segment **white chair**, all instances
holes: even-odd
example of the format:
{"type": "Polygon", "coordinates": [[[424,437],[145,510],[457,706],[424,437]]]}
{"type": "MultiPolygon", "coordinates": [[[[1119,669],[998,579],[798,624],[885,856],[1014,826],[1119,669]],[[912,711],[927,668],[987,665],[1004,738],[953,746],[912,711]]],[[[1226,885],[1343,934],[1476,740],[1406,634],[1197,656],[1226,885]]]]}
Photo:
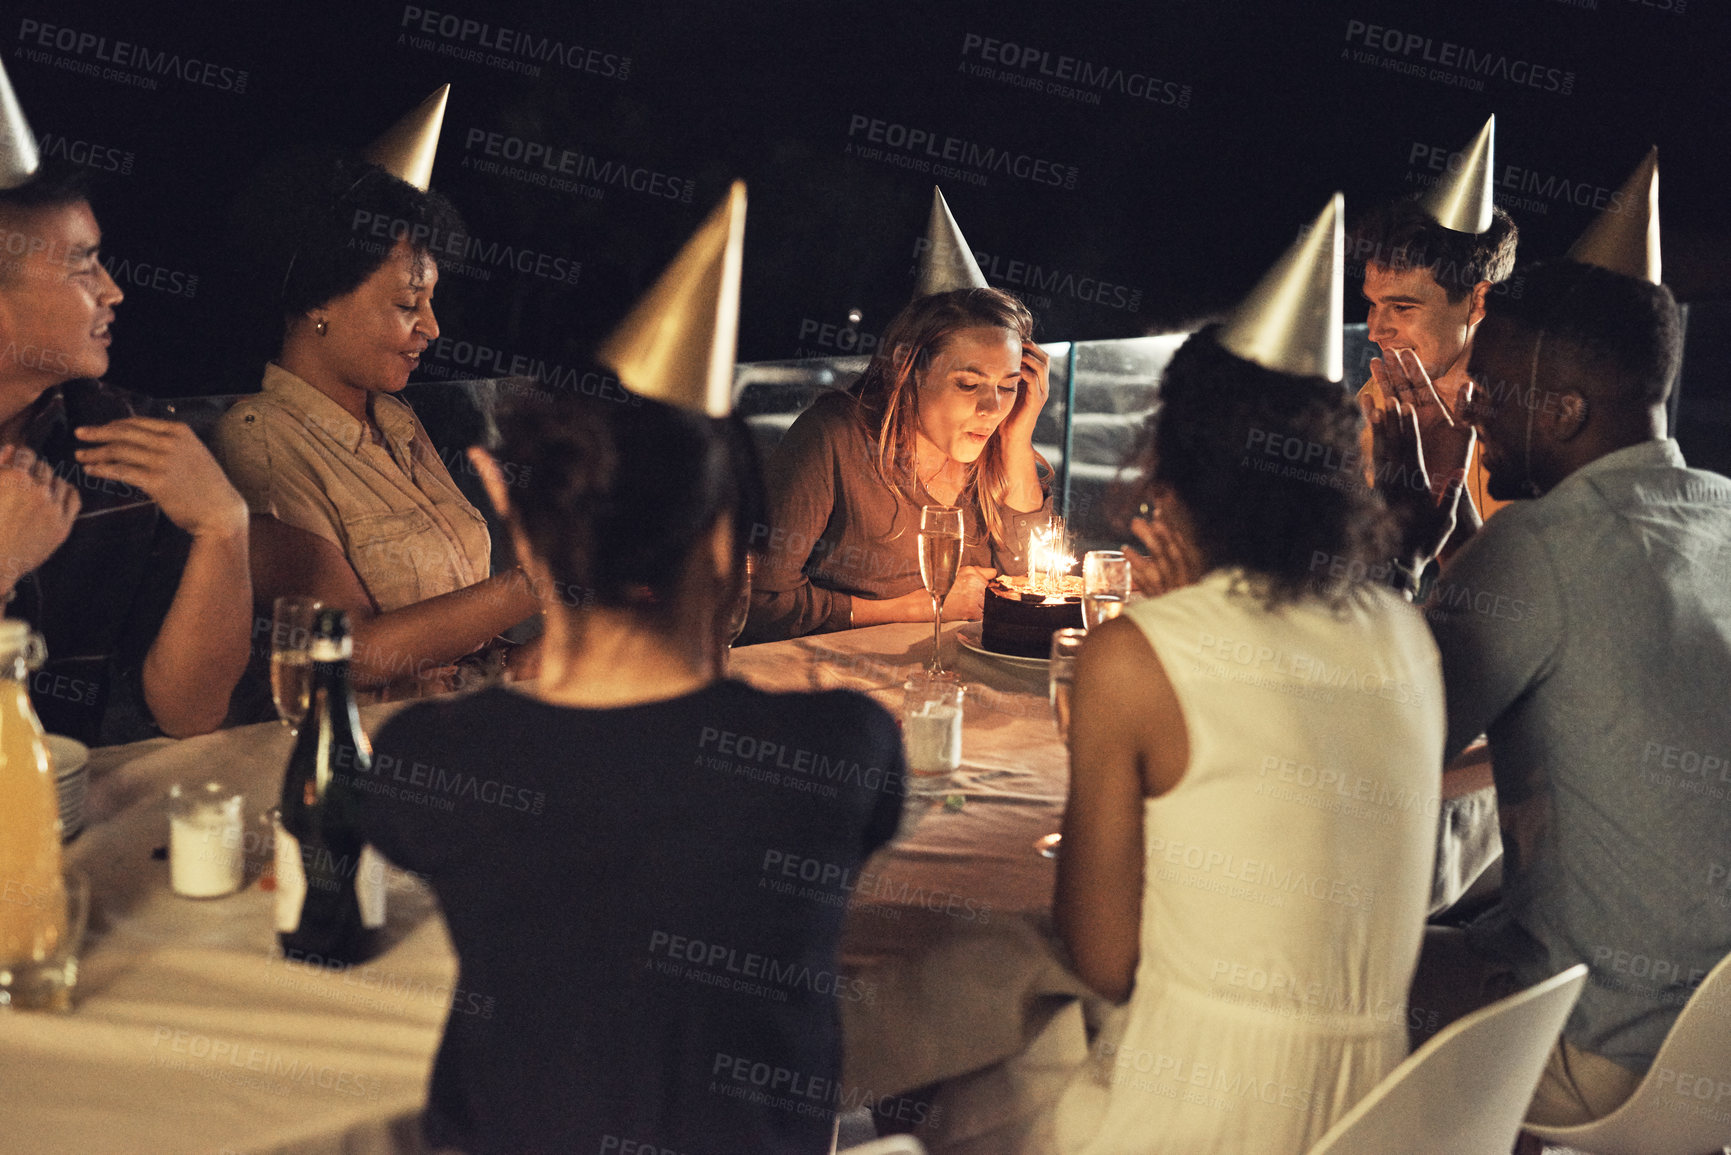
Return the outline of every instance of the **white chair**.
{"type": "Polygon", "coordinates": [[[838,1146],[844,1128],[856,1135],[863,1131],[870,1135],[872,1128],[871,1112],[862,1106],[845,1115],[838,1114],[832,1134],[831,1155],[926,1155],[925,1148],[920,1141],[909,1135],[896,1135],[854,1144],[844,1148],[838,1146]]]}
{"type": "Polygon", "coordinates": [[[1442,1030],[1395,1069],[1326,1133],[1308,1155],[1509,1155],[1544,1066],[1587,977],[1587,966],[1578,964],[1545,981],[1466,1016],[1442,1030]]]}
{"type": "Polygon", "coordinates": [[[926,1150],[920,1141],[909,1135],[897,1135],[883,1138],[864,1144],[843,1149],[842,1155],[926,1155],[926,1150]]]}
{"type": "Polygon", "coordinates": [[[1716,965],[1682,1009],[1648,1072],[1629,1099],[1611,1113],[1589,1123],[1566,1126],[1526,1125],[1525,1130],[1548,1141],[1594,1155],[1701,1155],[1731,1146],[1731,955],[1716,965]]]}

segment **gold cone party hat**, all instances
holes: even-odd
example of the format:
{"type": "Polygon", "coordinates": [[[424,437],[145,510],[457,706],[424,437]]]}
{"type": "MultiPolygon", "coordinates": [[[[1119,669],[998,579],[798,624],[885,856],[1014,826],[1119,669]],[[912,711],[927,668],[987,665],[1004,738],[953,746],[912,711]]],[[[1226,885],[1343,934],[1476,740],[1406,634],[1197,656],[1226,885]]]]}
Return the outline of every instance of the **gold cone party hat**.
{"type": "Polygon", "coordinates": [[[18,188],[33,178],[41,165],[37,143],[14,92],[3,65],[0,63],[0,189],[18,188]]]}
{"type": "Polygon", "coordinates": [[[1659,220],[1657,146],[1650,150],[1613,199],[1613,205],[1602,212],[1566,254],[1568,259],[1657,284],[1661,281],[1661,253],[1659,220]]]}
{"type": "Polygon", "coordinates": [[[617,373],[623,385],[640,395],[721,418],[731,411],[747,189],[742,181],[734,181],[728,193],[599,350],[598,359],[617,373]]]}
{"type": "Polygon", "coordinates": [[[435,91],[372,143],[364,153],[365,159],[385,169],[402,180],[423,191],[428,191],[450,88],[448,82],[435,91]]]}
{"type": "Polygon", "coordinates": [[[1456,232],[1482,234],[1490,228],[1493,218],[1492,180],[1494,170],[1495,118],[1493,114],[1462,155],[1462,163],[1456,171],[1445,175],[1421,201],[1421,207],[1442,226],[1456,232]]]}
{"type": "Polygon", "coordinates": [[[925,240],[925,248],[921,255],[914,293],[915,298],[953,290],[984,287],[988,285],[940,190],[935,186],[925,240]]]}
{"type": "Polygon", "coordinates": [[[1304,235],[1294,243],[1227,320],[1216,338],[1231,353],[1269,369],[1294,375],[1319,376],[1338,382],[1343,378],[1344,242],[1344,197],[1336,192],[1304,235]]]}

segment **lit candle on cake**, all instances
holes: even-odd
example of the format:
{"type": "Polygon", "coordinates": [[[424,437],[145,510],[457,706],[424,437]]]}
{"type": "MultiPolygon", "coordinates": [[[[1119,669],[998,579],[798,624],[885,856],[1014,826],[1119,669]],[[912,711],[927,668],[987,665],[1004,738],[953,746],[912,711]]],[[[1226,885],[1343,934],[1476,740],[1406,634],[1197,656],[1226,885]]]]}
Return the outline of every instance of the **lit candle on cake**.
{"type": "Polygon", "coordinates": [[[1066,596],[1065,580],[1076,563],[1076,558],[1068,553],[1067,542],[1054,547],[1052,562],[1048,572],[1048,582],[1046,591],[1050,597],[1062,599],[1066,596]]]}
{"type": "Polygon", "coordinates": [[[984,600],[981,631],[982,644],[985,650],[1025,657],[1047,658],[1055,629],[1082,628],[1083,579],[1068,572],[1075,566],[1062,518],[1052,518],[1029,533],[1027,576],[998,576],[988,584],[984,600]]]}
{"type": "Polygon", "coordinates": [[[1047,563],[1047,559],[1050,553],[1049,544],[1050,532],[1048,528],[1043,527],[1032,531],[1030,537],[1029,554],[1028,587],[1032,591],[1040,588],[1042,569],[1047,563]]]}
{"type": "Polygon", "coordinates": [[[1063,519],[1053,516],[1047,526],[1033,532],[1030,539],[1029,591],[1059,597],[1064,597],[1063,580],[1077,560],[1069,555],[1063,519]]]}

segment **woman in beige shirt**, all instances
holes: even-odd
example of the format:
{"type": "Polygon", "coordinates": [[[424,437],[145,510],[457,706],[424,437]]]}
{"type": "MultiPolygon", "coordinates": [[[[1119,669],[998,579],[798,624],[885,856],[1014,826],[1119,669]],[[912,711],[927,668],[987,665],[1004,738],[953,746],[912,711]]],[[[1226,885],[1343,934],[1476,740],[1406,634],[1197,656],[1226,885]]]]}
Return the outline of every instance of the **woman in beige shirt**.
{"type": "MultiPolygon", "coordinates": [[[[310,596],[350,611],[355,637],[354,674],[361,684],[399,696],[450,686],[453,664],[538,610],[539,604],[519,569],[490,577],[490,540],[484,518],[461,494],[411,408],[398,398],[426,346],[440,334],[431,306],[439,271],[425,241],[462,230],[450,203],[359,160],[333,159],[301,169],[287,191],[291,205],[253,206],[254,215],[273,222],[272,243],[280,248],[282,345],[264,374],[263,391],[233,405],[216,430],[216,452],[251,509],[252,583],[261,608],[283,595],[310,596]],[[383,239],[352,222],[391,221],[383,239]]],[[[272,181],[269,196],[283,197],[283,181],[272,181]]]]}

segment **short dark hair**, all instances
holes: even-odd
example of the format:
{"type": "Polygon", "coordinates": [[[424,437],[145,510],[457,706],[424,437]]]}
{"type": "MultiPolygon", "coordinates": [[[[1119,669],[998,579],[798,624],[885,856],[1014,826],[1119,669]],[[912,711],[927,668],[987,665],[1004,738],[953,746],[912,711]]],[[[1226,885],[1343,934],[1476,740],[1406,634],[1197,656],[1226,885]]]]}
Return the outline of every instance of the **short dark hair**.
{"type": "Polygon", "coordinates": [[[1148,480],[1168,484],[1190,512],[1201,550],[1211,566],[1243,567],[1253,588],[1271,607],[1313,595],[1337,606],[1381,577],[1393,552],[1394,525],[1380,497],[1365,483],[1358,445],[1363,420],[1358,406],[1340,384],[1322,378],[1275,372],[1228,352],[1218,342],[1219,325],[1211,325],[1188,339],[1173,356],[1162,378],[1157,406],[1146,421],[1136,455],[1148,480]],[[1297,466],[1284,453],[1268,455],[1260,447],[1295,444],[1305,448],[1297,466]]]}
{"type": "Polygon", "coordinates": [[[1682,322],[1675,299],[1668,287],[1575,261],[1561,260],[1524,266],[1522,294],[1497,295],[1487,300],[1487,314],[1544,335],[1552,352],[1561,344],[1574,359],[1577,370],[1597,395],[1613,401],[1646,407],[1665,401],[1681,362],[1682,322]]]}
{"type": "Polygon", "coordinates": [[[279,156],[260,171],[241,198],[235,212],[236,233],[243,251],[263,266],[260,278],[275,296],[268,306],[283,317],[292,317],[354,290],[385,263],[399,238],[407,240],[418,256],[450,249],[452,240],[464,234],[463,222],[452,204],[437,192],[420,190],[381,168],[350,155],[325,152],[279,156]]]}
{"type": "MultiPolygon", "coordinates": [[[[670,607],[684,573],[686,560],[721,517],[733,526],[736,562],[743,559],[752,526],[767,523],[767,504],[752,438],[740,418],[715,419],[635,395],[608,396],[542,389],[514,395],[499,414],[496,456],[515,465],[519,482],[510,488],[511,514],[557,582],[564,583],[563,601],[639,610],[650,619],[674,624],[670,607]]],[[[711,591],[722,606],[736,589],[711,591]]]]}
{"type": "Polygon", "coordinates": [[[29,225],[23,218],[45,209],[57,209],[89,201],[91,181],[88,168],[48,159],[29,181],[19,187],[0,191],[0,284],[11,284],[24,268],[30,252],[42,239],[27,236],[29,225]]]}
{"type": "Polygon", "coordinates": [[[1441,226],[1415,199],[1405,198],[1378,204],[1354,222],[1349,234],[1346,261],[1357,268],[1372,263],[1398,270],[1426,268],[1444,290],[1450,303],[1457,303],[1480,281],[1499,282],[1507,278],[1513,270],[1519,233],[1511,217],[1499,207],[1494,209],[1491,226],[1482,234],[1463,233],[1441,226]]]}
{"type": "Polygon", "coordinates": [[[36,174],[27,182],[16,188],[0,190],[0,212],[8,209],[31,210],[44,207],[58,207],[89,201],[91,188],[90,169],[86,166],[73,164],[56,159],[44,160],[36,174]]]}

